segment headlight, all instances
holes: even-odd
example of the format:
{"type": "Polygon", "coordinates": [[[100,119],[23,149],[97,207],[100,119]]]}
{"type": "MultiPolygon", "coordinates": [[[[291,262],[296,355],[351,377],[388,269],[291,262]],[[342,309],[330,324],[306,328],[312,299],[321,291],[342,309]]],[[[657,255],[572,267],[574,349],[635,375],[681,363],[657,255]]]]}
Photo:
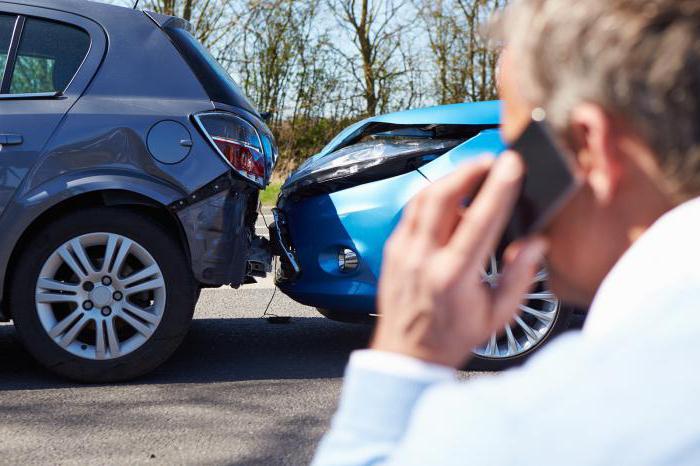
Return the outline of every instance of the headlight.
{"type": "Polygon", "coordinates": [[[283,190],[296,191],[302,188],[311,188],[315,186],[327,192],[346,188],[350,186],[399,175],[415,169],[447,152],[463,142],[463,140],[447,139],[424,139],[383,139],[366,141],[343,148],[324,157],[310,159],[299,167],[286,181],[283,190]],[[321,186],[332,184],[335,186],[321,186]]]}

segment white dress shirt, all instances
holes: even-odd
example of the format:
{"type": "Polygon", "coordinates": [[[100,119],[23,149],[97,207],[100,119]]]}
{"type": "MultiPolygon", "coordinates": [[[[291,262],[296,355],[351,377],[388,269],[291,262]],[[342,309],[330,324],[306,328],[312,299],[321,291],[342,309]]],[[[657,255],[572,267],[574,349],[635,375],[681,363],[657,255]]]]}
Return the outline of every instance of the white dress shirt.
{"type": "Polygon", "coordinates": [[[366,350],[353,353],[348,367],[341,405],[314,461],[318,465],[367,465],[371,464],[412,465],[503,464],[567,465],[586,464],[616,465],[665,464],[700,464],[700,239],[700,198],[681,205],[658,220],[618,262],[599,288],[583,330],[562,335],[532,357],[525,366],[496,376],[464,382],[457,381],[452,370],[399,355],[366,350]]]}

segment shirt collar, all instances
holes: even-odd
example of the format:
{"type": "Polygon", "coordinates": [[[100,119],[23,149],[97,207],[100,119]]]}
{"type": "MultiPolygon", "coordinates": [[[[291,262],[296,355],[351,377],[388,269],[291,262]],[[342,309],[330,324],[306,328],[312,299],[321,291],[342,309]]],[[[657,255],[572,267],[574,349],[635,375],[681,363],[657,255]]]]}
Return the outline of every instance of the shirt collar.
{"type": "Polygon", "coordinates": [[[683,312],[682,306],[670,306],[671,302],[677,301],[679,294],[696,293],[700,288],[700,272],[697,267],[700,262],[700,249],[697,244],[700,237],[700,198],[696,198],[673,209],[662,216],[632,245],[615,265],[603,281],[593,301],[583,332],[587,336],[603,336],[629,323],[630,319],[637,320],[644,317],[644,313],[663,312],[683,312]]]}

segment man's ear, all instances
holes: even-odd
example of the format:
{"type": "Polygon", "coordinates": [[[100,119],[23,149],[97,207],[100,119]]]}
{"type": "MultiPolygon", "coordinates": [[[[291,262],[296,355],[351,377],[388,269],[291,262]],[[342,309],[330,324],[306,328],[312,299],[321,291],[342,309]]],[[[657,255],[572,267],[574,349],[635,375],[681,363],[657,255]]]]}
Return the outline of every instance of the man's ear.
{"type": "Polygon", "coordinates": [[[584,180],[590,187],[596,199],[603,204],[609,204],[615,196],[620,180],[622,172],[622,164],[613,141],[615,128],[614,123],[609,115],[597,105],[586,103],[576,106],[571,113],[570,124],[571,131],[570,136],[584,180]]]}

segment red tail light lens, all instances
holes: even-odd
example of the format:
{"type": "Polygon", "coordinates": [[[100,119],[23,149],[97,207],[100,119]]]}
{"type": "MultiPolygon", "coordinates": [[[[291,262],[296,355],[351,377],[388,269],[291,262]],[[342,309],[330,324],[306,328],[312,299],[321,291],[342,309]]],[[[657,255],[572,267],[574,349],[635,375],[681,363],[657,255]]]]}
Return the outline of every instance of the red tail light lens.
{"type": "Polygon", "coordinates": [[[263,155],[258,149],[250,147],[238,141],[222,137],[212,136],[212,138],[220,152],[233,168],[245,176],[261,184],[264,182],[265,172],[265,160],[263,155]]]}
{"type": "Polygon", "coordinates": [[[254,182],[260,186],[264,186],[266,175],[266,160],[261,139],[256,129],[245,120],[232,114],[219,112],[196,115],[195,119],[216,150],[237,173],[254,182]]]}

